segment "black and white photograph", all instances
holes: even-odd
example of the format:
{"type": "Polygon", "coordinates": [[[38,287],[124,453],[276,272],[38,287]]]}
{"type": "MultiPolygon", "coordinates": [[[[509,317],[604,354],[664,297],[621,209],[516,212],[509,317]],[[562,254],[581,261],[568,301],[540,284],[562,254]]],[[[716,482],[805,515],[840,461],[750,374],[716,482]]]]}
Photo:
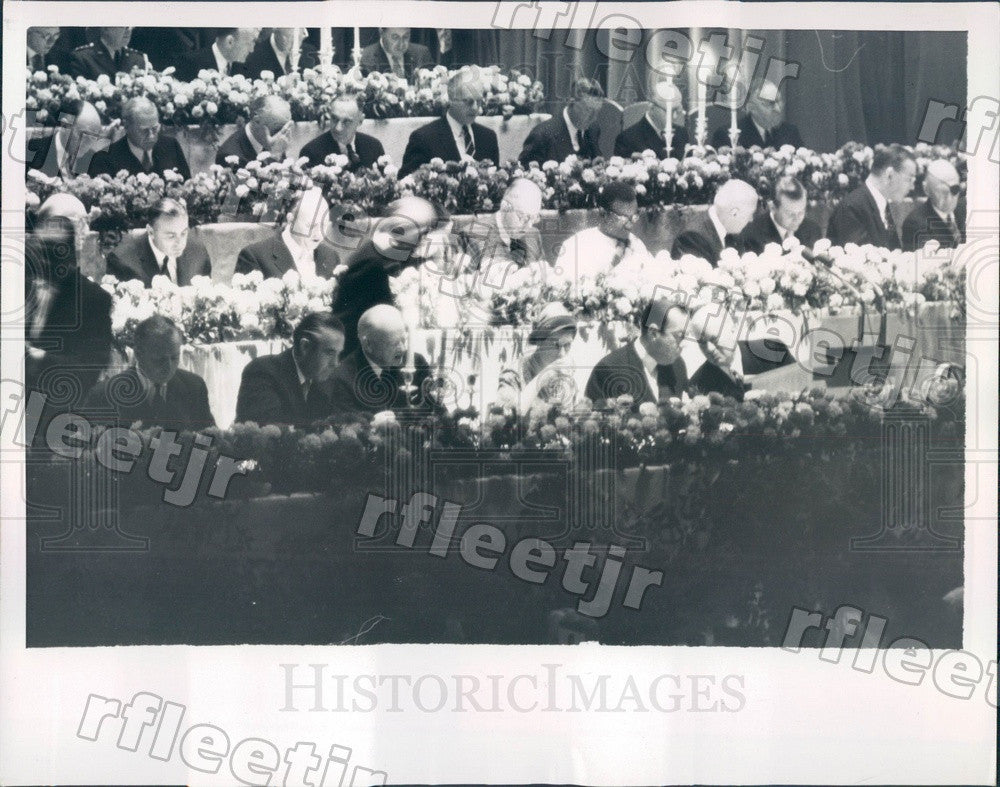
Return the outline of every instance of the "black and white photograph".
{"type": "Polygon", "coordinates": [[[2,557],[0,564],[0,783],[373,784],[996,783],[998,269],[1000,265],[1000,7],[991,3],[378,3],[4,3],[2,557]]]}

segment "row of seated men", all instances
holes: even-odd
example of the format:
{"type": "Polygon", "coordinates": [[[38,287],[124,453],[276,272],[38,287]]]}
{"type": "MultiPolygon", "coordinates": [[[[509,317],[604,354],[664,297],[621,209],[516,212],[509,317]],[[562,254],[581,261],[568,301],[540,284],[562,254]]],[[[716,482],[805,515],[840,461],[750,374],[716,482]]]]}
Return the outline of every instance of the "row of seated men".
{"type": "MultiPolygon", "coordinates": [[[[177,78],[190,82],[203,69],[258,78],[266,71],[278,76],[317,66],[319,62],[318,31],[301,28],[203,28],[99,27],[87,28],[31,27],[27,34],[27,64],[33,71],[44,70],[50,65],[58,65],[60,72],[95,80],[103,74],[113,79],[118,72],[129,72],[133,67],[163,70],[173,66],[177,78]]],[[[461,62],[469,62],[469,47],[462,33],[448,29],[417,31],[430,45],[416,42],[411,28],[378,28],[378,40],[362,48],[360,66],[363,73],[377,72],[394,74],[410,81],[418,69],[442,65],[452,68],[461,62]]],[[[346,39],[335,51],[337,63],[345,67],[352,62],[346,39]]]]}

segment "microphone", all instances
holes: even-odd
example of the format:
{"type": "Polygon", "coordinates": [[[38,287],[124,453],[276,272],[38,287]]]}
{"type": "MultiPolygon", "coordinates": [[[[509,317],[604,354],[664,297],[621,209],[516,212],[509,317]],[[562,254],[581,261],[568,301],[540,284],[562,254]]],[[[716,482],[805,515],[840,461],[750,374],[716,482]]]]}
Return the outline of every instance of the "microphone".
{"type": "Polygon", "coordinates": [[[832,268],[833,263],[833,259],[829,256],[825,254],[816,254],[807,247],[803,246],[800,249],[801,256],[807,261],[811,263],[821,265],[828,269],[832,268]]]}
{"type": "MultiPolygon", "coordinates": [[[[859,301],[863,303],[859,290],[833,269],[834,259],[826,254],[816,254],[811,250],[804,246],[799,250],[801,255],[806,261],[823,268],[828,273],[845,285],[859,301]]],[[[867,282],[876,295],[876,307],[881,310],[884,299],[884,292],[876,282],[867,282]]]]}

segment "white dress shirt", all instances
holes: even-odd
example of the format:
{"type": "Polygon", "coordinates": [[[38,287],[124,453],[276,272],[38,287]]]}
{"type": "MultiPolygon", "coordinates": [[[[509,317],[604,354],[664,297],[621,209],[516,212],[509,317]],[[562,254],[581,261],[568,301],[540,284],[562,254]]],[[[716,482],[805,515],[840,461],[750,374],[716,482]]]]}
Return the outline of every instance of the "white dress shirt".
{"type": "MultiPolygon", "coordinates": [[[[146,151],[132,144],[131,140],[127,140],[127,144],[130,150],[137,160],[141,163],[143,162],[143,158],[146,151]]],[[[148,151],[151,163],[153,161],[152,148],[148,151]]]]}
{"type": "MultiPolygon", "coordinates": [[[[450,127],[460,155],[460,160],[464,162],[471,162],[475,161],[474,157],[470,155],[466,152],[466,143],[462,125],[455,120],[450,113],[446,113],[445,116],[450,127]]],[[[474,133],[470,123],[468,130],[474,141],[474,133]]]]}
{"type": "Polygon", "coordinates": [[[286,226],[281,234],[281,238],[291,255],[297,271],[303,277],[316,277],[316,267],[313,252],[301,245],[290,231],[290,227],[286,226]]]}
{"type": "Polygon", "coordinates": [[[147,398],[151,397],[155,394],[159,395],[161,400],[165,402],[166,398],[167,383],[163,383],[156,385],[143,373],[138,363],[135,363],[133,367],[136,372],[147,398]]]}
{"type": "Polygon", "coordinates": [[[886,213],[888,202],[877,186],[876,181],[870,176],[866,179],[865,184],[875,201],[879,211],[882,222],[884,227],[888,228],[888,224],[886,220],[886,213]]]}
{"type": "MultiPolygon", "coordinates": [[[[612,262],[619,249],[618,240],[607,235],[598,227],[591,227],[576,233],[566,240],[561,246],[552,276],[555,281],[578,282],[583,279],[593,280],[600,274],[612,271],[612,262]]],[[[630,232],[628,245],[618,264],[635,261],[649,264],[653,260],[642,240],[630,232]]]]}
{"type": "MultiPolygon", "coordinates": [[[[270,45],[279,63],[283,69],[285,68],[286,60],[290,61],[289,67],[293,72],[297,67],[297,59],[295,54],[294,46],[291,51],[287,53],[280,51],[276,44],[273,32],[269,38],[270,45]]],[[[288,74],[288,71],[283,72],[288,74]]]]}
{"type": "Polygon", "coordinates": [[[162,269],[166,257],[166,264],[170,279],[175,283],[179,283],[177,276],[177,263],[176,259],[170,257],[164,252],[157,248],[152,239],[147,233],[147,240],[156,260],[158,266],[162,269]]]}
{"type": "Polygon", "coordinates": [[[405,53],[401,55],[393,55],[388,52],[380,40],[379,44],[385,55],[391,71],[395,74],[397,64],[405,76],[405,53]]]}
{"type": "Polygon", "coordinates": [[[719,217],[715,205],[711,205],[708,209],[707,213],[716,231],[722,246],[725,248],[727,232],[719,217]]]}
{"type": "Polygon", "coordinates": [[[640,339],[635,339],[633,345],[639,357],[646,375],[647,381],[653,394],[654,401],[659,401],[659,387],[657,367],[658,365],[657,361],[648,354],[640,339]]]}
{"type": "Polygon", "coordinates": [[[224,74],[226,73],[230,62],[224,57],[218,47],[217,43],[213,43],[211,49],[216,62],[217,70],[224,74]]]}
{"type": "Polygon", "coordinates": [[[575,153],[579,153],[580,147],[577,137],[577,132],[578,130],[572,122],[568,112],[568,108],[564,107],[562,114],[568,130],[572,146],[575,153]]]}
{"type": "Polygon", "coordinates": [[[782,241],[786,240],[792,233],[786,228],[781,225],[777,220],[774,213],[770,213],[770,218],[776,229],[782,241]]]}

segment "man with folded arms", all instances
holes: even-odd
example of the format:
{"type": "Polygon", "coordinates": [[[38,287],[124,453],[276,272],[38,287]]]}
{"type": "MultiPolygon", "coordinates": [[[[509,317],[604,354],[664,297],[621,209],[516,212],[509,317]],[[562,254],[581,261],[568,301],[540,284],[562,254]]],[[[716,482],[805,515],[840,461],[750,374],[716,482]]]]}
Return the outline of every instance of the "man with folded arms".
{"type": "Polygon", "coordinates": [[[357,326],[359,345],[352,353],[345,356],[331,378],[333,411],[336,415],[371,414],[387,410],[441,411],[441,407],[427,395],[426,384],[430,375],[430,368],[425,358],[419,354],[412,355],[412,389],[407,392],[404,366],[407,361],[407,344],[409,337],[402,313],[394,307],[384,303],[372,307],[362,314],[357,326]]]}
{"type": "Polygon", "coordinates": [[[673,396],[680,396],[688,386],[687,369],[681,355],[680,344],[685,335],[689,315],[683,307],[663,298],[652,300],[643,312],[639,338],[607,355],[598,362],[591,374],[586,387],[586,396],[598,407],[612,407],[617,397],[627,395],[631,397],[633,409],[646,402],[659,402],[673,396]]]}
{"type": "Polygon", "coordinates": [[[591,159],[600,155],[599,139],[600,129],[593,126],[604,104],[604,92],[599,83],[590,78],[578,78],[572,85],[571,96],[560,114],[535,126],[525,140],[519,160],[523,166],[535,161],[540,165],[548,161],[561,162],[571,154],[584,159],[591,159]]]}
{"type": "Polygon", "coordinates": [[[182,202],[169,198],[164,198],[153,207],[145,232],[137,235],[130,235],[116,248],[108,254],[107,273],[122,281],[139,279],[147,288],[151,285],[153,277],[159,275],[168,277],[171,282],[180,286],[188,286],[194,276],[211,276],[211,262],[206,248],[198,239],[189,237],[189,220],[186,208],[182,202]]]}
{"type": "Polygon", "coordinates": [[[843,246],[848,243],[860,245],[871,244],[875,246],[892,250],[902,247],[891,209],[891,202],[903,200],[913,189],[916,176],[916,163],[913,154],[901,145],[894,144],[887,147],[876,148],[872,163],[871,172],[866,181],[841,200],[831,215],[827,235],[834,245],[843,246]]]}
{"type": "Polygon", "coordinates": [[[254,161],[263,152],[269,152],[277,159],[283,159],[290,143],[290,135],[293,126],[290,107],[286,99],[273,95],[254,97],[249,106],[250,119],[222,142],[216,154],[215,163],[224,166],[232,166],[231,157],[236,157],[238,167],[245,167],[250,161],[254,161]]]}
{"type": "Polygon", "coordinates": [[[98,412],[107,413],[109,422],[125,428],[136,422],[141,422],[144,428],[154,426],[176,431],[199,431],[216,425],[210,409],[206,382],[196,374],[179,368],[183,336],[177,326],[166,316],[154,315],[138,324],[135,331],[135,365],[100,383],[91,392],[85,407],[100,420],[98,412]]]}
{"type": "Polygon", "coordinates": [[[718,189],[708,210],[698,215],[687,229],[678,235],[671,248],[671,257],[676,260],[687,254],[707,260],[713,267],[717,265],[723,249],[727,247],[739,248],[738,236],[754,217],[758,201],[758,194],[747,182],[733,179],[723,183],[718,189]]]}
{"type": "Polygon", "coordinates": [[[261,426],[272,424],[305,427],[332,414],[330,378],[337,366],[344,343],[343,324],[329,312],[313,312],[304,316],[294,330],[291,348],[279,354],[260,357],[250,362],[243,371],[237,401],[236,422],[254,422],[261,426]]]}
{"type": "Polygon", "coordinates": [[[382,143],[374,137],[357,131],[365,117],[358,99],[347,95],[337,98],[331,105],[330,129],[307,143],[300,151],[299,157],[307,157],[309,167],[324,164],[328,155],[345,155],[348,159],[348,169],[354,171],[360,168],[371,168],[385,152],[382,143]]]}
{"type": "Polygon", "coordinates": [[[922,186],[928,200],[915,206],[902,224],[902,247],[906,252],[921,249],[929,240],[936,240],[942,248],[955,248],[965,241],[965,206],[960,197],[961,191],[960,177],[954,166],[944,159],[936,159],[928,165],[922,186]]]}
{"type": "Polygon", "coordinates": [[[742,252],[752,251],[759,254],[770,243],[781,245],[790,237],[794,237],[799,243],[811,249],[822,234],[818,225],[805,217],[808,204],[807,192],[800,182],[792,176],[784,176],[776,183],[774,198],[768,205],[768,210],[757,215],[740,233],[736,245],[742,252]]]}
{"type": "Polygon", "coordinates": [[[400,179],[437,157],[446,162],[456,161],[469,162],[488,160],[499,164],[499,147],[496,132],[476,122],[482,107],[485,94],[476,67],[466,67],[452,75],[448,83],[449,106],[444,116],[415,130],[408,140],[399,174],[400,179]]]}
{"type": "Polygon", "coordinates": [[[258,269],[266,278],[280,278],[289,270],[295,270],[303,277],[310,278],[316,276],[329,279],[340,262],[339,255],[328,240],[330,230],[329,207],[320,189],[315,187],[304,192],[295,208],[288,214],[286,226],[279,233],[251,244],[242,249],[238,256],[235,272],[246,274],[258,269]]]}
{"type": "Polygon", "coordinates": [[[107,150],[94,154],[88,172],[92,177],[106,173],[114,178],[120,171],[125,170],[131,175],[145,173],[162,175],[166,170],[176,170],[184,180],[190,179],[191,175],[188,164],[179,144],[174,138],[161,134],[160,118],[156,107],[147,97],[133,97],[126,102],[122,111],[122,121],[125,131],[125,136],[110,146],[107,150]]]}

